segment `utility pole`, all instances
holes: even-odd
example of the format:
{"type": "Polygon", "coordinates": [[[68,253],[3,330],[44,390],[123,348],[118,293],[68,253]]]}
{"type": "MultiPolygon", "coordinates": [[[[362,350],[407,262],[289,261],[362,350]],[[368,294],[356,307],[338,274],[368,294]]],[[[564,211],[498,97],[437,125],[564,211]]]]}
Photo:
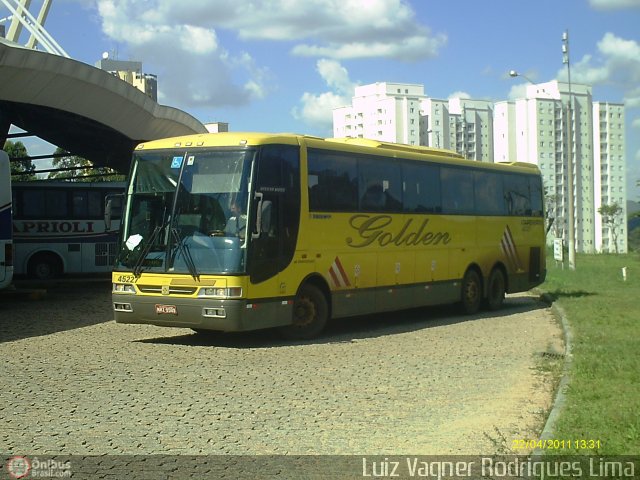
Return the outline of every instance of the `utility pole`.
{"type": "Polygon", "coordinates": [[[567,164],[568,212],[568,250],[569,270],[576,270],[575,253],[576,255],[575,242],[574,205],[573,158],[573,124],[572,120],[573,110],[573,99],[571,85],[569,45],[569,37],[568,30],[564,31],[562,37],[562,44],[563,62],[567,67],[569,98],[567,110],[567,164]]]}

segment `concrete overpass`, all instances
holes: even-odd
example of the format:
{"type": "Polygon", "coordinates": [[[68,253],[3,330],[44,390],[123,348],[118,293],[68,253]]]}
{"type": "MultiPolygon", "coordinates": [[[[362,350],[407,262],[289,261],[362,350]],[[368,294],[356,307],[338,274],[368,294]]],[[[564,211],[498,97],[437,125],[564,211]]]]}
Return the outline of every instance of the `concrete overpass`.
{"type": "Polygon", "coordinates": [[[173,136],[207,132],[205,126],[192,116],[180,110],[159,104],[134,87],[105,71],[69,58],[25,48],[0,37],[0,145],[3,145],[12,124],[71,153],[92,160],[97,166],[109,166],[126,174],[134,146],[143,141],[173,136]]]}

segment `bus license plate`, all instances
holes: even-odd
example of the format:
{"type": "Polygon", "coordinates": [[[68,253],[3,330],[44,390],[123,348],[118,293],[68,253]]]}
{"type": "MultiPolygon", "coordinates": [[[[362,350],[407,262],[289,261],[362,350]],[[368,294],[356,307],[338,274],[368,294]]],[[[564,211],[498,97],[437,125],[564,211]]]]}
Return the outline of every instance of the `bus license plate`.
{"type": "Polygon", "coordinates": [[[156,314],[170,314],[177,315],[177,309],[175,305],[166,305],[156,304],[155,307],[156,314]]]}

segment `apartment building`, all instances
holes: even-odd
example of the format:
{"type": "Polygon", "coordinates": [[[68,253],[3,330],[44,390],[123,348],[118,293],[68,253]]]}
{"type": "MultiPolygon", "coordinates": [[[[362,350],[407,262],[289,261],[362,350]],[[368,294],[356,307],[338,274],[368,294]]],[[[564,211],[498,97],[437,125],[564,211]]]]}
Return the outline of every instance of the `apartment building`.
{"type": "MultiPolygon", "coordinates": [[[[569,230],[568,159],[572,166],[575,245],[578,253],[615,252],[614,236],[598,211],[601,206],[616,203],[622,207],[621,219],[626,218],[625,146],[624,131],[624,105],[605,102],[593,102],[591,86],[576,84],[570,85],[556,81],[527,86],[525,97],[514,101],[493,102],[460,98],[445,100],[424,96],[424,86],[415,84],[379,83],[356,87],[352,105],[334,109],[334,137],[362,137],[412,145],[423,145],[454,150],[475,161],[518,161],[538,164],[543,176],[548,209],[553,210],[555,221],[549,237],[566,237],[569,230]]],[[[627,235],[625,222],[619,222],[616,232],[618,252],[627,252],[627,235]]]]}
{"type": "Polygon", "coordinates": [[[352,101],[352,105],[341,107],[333,110],[333,128],[335,137],[348,137],[377,139],[382,141],[414,145],[420,145],[420,104],[426,98],[423,85],[387,83],[382,82],[363,86],[356,87],[352,101]]]}
{"type": "Polygon", "coordinates": [[[601,214],[595,214],[595,243],[596,251],[615,252],[616,248],[614,241],[617,239],[617,252],[627,252],[628,248],[627,241],[626,177],[625,158],[625,137],[624,132],[625,118],[624,105],[619,103],[593,102],[593,122],[594,150],[593,154],[594,166],[594,202],[596,206],[616,204],[623,208],[620,217],[621,222],[617,227],[614,235],[603,221],[601,214]]]}
{"type": "Polygon", "coordinates": [[[382,82],[368,85],[356,87],[351,105],[337,108],[333,112],[334,137],[362,137],[412,145],[422,145],[455,150],[470,159],[482,161],[493,161],[493,144],[491,140],[493,119],[493,102],[460,98],[444,100],[425,97],[423,85],[391,83],[382,82]]]}
{"type": "MultiPolygon", "coordinates": [[[[555,222],[550,236],[566,238],[569,226],[569,201],[568,162],[571,158],[573,186],[573,211],[576,252],[592,253],[616,251],[612,235],[598,211],[600,206],[616,203],[623,208],[621,219],[626,218],[625,156],[624,149],[624,106],[620,104],[593,102],[591,86],[572,84],[570,93],[568,83],[552,81],[528,86],[525,97],[511,102],[498,102],[495,107],[494,127],[495,161],[520,161],[538,164],[542,173],[547,199],[547,208],[554,211],[555,222]]],[[[627,252],[626,225],[622,222],[617,228],[617,251],[627,252]]]]}

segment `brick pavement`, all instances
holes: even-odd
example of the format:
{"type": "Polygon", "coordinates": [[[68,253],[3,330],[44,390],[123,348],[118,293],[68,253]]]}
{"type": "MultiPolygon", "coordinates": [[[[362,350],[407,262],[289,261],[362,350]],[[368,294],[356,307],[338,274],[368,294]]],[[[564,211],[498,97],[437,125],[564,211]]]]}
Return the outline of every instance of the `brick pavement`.
{"type": "Polygon", "coordinates": [[[0,355],[3,360],[0,391],[0,451],[6,454],[53,455],[153,454],[198,455],[225,454],[465,454],[492,453],[498,448],[494,434],[498,431],[509,440],[536,435],[551,400],[550,382],[536,366],[541,352],[562,347],[560,330],[548,309],[527,295],[508,299],[505,308],[496,314],[483,313],[473,317],[458,317],[449,309],[427,309],[334,322],[324,336],[316,341],[285,343],[270,332],[221,335],[206,339],[188,330],[114,324],[108,283],[55,288],[41,301],[0,296],[0,355]]]}

